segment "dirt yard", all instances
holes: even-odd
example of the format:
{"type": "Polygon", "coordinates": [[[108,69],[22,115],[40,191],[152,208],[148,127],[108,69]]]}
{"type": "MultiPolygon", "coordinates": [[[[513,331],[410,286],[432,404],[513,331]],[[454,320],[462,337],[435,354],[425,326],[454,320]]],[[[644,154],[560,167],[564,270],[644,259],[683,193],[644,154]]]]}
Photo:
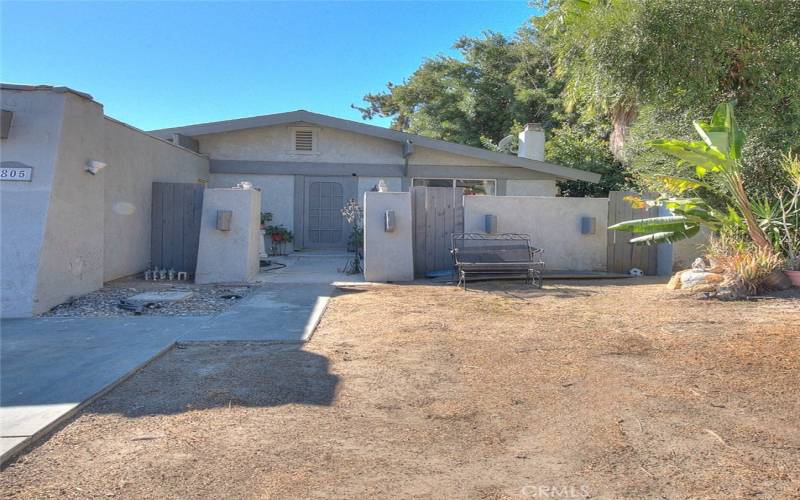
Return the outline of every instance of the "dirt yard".
{"type": "Polygon", "coordinates": [[[733,498],[737,497],[788,498],[800,495],[800,293],[747,302],[700,301],[643,281],[548,284],[541,292],[516,284],[482,285],[466,293],[451,286],[387,286],[343,294],[333,300],[313,340],[308,345],[192,345],[172,351],[95,404],[41,445],[0,474],[0,488],[5,497],[250,498],[733,498]]]}

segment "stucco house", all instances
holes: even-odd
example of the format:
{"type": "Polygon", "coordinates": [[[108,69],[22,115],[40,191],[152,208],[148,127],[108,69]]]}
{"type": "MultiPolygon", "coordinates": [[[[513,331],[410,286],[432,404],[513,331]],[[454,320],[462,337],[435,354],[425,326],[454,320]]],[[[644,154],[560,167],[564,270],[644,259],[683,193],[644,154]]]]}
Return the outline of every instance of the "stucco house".
{"type": "Polygon", "coordinates": [[[305,111],[298,111],[150,131],[153,135],[207,156],[210,162],[210,187],[230,187],[245,179],[262,190],[262,211],[273,213],[273,223],[283,225],[294,232],[296,248],[343,248],[346,243],[347,227],[341,223],[340,208],[349,198],[363,200],[363,192],[372,190],[382,178],[391,191],[408,191],[411,186],[448,186],[463,187],[474,193],[502,196],[556,196],[556,181],[565,179],[598,182],[600,175],[544,162],[544,133],[539,126],[529,125],[520,135],[520,156],[514,156],[305,111]]]}
{"type": "MultiPolygon", "coordinates": [[[[298,111],[145,132],[105,115],[103,105],[87,93],[61,86],[0,84],[2,119],[0,139],[0,243],[0,317],[23,317],[39,314],[71,298],[101,288],[105,282],[142,272],[153,264],[162,233],[158,225],[166,218],[183,221],[179,210],[204,205],[203,188],[229,188],[245,180],[260,188],[261,211],[273,213],[272,223],[283,225],[295,234],[295,249],[345,249],[349,228],[342,221],[340,209],[351,197],[359,200],[383,178],[391,191],[409,191],[412,186],[457,186],[472,193],[502,196],[555,196],[559,179],[600,180],[596,174],[543,162],[544,133],[538,126],[528,126],[520,136],[520,156],[513,156],[304,111],[298,111]],[[190,199],[156,209],[155,187],[164,184],[188,186],[200,193],[192,205],[190,199]]],[[[187,211],[195,232],[170,233],[185,256],[197,256],[198,211],[187,211]]],[[[558,219],[557,210],[546,211],[558,219]]]]}

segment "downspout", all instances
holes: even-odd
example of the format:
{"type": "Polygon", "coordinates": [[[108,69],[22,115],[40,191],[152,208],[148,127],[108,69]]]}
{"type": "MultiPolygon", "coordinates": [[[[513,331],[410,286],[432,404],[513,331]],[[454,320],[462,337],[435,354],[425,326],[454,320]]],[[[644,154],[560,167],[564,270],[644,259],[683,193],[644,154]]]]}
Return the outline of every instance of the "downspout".
{"type": "Polygon", "coordinates": [[[403,145],[403,152],[402,152],[404,160],[404,166],[403,177],[409,178],[409,157],[414,154],[414,150],[413,141],[407,139],[403,145]]]}

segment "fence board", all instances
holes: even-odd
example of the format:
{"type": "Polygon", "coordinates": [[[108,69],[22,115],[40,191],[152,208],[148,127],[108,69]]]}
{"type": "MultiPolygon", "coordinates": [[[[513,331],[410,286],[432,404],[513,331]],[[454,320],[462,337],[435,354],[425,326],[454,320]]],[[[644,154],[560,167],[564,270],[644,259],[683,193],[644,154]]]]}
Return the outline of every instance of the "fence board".
{"type": "MultiPolygon", "coordinates": [[[[633,245],[627,242],[636,235],[630,232],[608,231],[607,256],[608,272],[626,273],[635,266],[641,269],[648,275],[657,275],[657,245],[641,246],[633,245]]],[[[609,194],[609,206],[608,225],[610,226],[619,222],[635,219],[658,216],[658,207],[635,209],[623,198],[629,195],[637,195],[637,193],[629,192],[614,191],[609,194]]]]}
{"type": "Polygon", "coordinates": [[[193,274],[196,266],[204,185],[200,184],[180,183],[165,183],[155,182],[152,186],[151,243],[151,266],[185,272],[193,274]]]}
{"type": "Polygon", "coordinates": [[[415,275],[421,276],[428,272],[448,269],[452,266],[450,252],[450,240],[452,232],[463,232],[463,222],[462,189],[425,187],[413,187],[412,192],[412,200],[414,223],[414,234],[413,238],[415,275]]]}

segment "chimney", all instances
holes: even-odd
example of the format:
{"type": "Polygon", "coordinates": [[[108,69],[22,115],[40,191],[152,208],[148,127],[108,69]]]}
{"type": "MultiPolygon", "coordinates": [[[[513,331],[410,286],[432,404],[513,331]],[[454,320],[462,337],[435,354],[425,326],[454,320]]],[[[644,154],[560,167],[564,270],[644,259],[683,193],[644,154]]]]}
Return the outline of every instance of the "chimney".
{"type": "Polygon", "coordinates": [[[545,136],[543,128],[540,123],[528,123],[519,135],[519,141],[518,156],[533,160],[544,161],[544,152],[545,136]]]}

